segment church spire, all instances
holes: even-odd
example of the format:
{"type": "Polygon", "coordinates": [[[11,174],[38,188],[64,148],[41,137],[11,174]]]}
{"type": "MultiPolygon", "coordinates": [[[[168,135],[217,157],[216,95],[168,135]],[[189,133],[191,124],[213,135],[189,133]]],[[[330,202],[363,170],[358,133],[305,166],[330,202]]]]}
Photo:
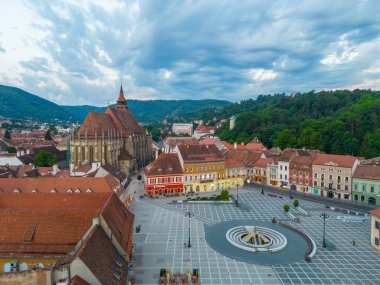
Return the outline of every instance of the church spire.
{"type": "Polygon", "coordinates": [[[124,95],[122,84],[121,83],[119,95],[117,102],[117,109],[127,109],[125,96],[124,95]]]}

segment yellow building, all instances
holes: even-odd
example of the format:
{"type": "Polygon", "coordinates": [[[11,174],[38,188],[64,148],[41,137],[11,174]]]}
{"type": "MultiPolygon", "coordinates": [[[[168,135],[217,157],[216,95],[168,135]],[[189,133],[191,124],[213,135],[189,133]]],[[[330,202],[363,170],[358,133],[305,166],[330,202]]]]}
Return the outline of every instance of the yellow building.
{"type": "Polygon", "coordinates": [[[231,182],[226,181],[226,166],[225,159],[219,149],[214,145],[181,144],[176,146],[175,150],[178,154],[183,170],[184,176],[184,193],[193,192],[202,192],[219,190],[228,189],[231,182]]]}

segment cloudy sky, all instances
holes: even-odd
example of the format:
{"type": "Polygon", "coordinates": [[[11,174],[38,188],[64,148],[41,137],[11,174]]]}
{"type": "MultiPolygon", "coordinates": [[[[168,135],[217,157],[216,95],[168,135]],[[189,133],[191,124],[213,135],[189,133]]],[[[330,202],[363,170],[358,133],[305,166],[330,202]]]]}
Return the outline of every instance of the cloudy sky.
{"type": "Polygon", "coordinates": [[[16,86],[60,104],[78,105],[89,104],[101,106],[116,100],[121,79],[128,98],[149,99],[190,99],[217,98],[237,101],[263,94],[327,89],[354,88],[380,89],[380,1],[321,0],[309,1],[265,1],[181,0],[119,1],[115,0],[75,1],[2,0],[0,12],[0,84],[16,86]]]}

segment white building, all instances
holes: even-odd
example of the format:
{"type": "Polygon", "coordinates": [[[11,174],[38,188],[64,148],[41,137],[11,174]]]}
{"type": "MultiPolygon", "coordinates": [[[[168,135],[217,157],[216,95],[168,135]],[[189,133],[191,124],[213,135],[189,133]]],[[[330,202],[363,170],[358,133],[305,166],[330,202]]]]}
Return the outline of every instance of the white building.
{"type": "Polygon", "coordinates": [[[189,123],[174,123],[172,127],[172,132],[176,134],[177,135],[183,135],[187,134],[191,136],[193,133],[193,124],[189,123]]]}
{"type": "Polygon", "coordinates": [[[285,149],[282,155],[279,157],[278,162],[278,172],[277,170],[278,178],[278,187],[286,189],[290,188],[289,187],[289,176],[290,174],[289,169],[290,165],[289,164],[291,158],[295,152],[294,150],[285,149]]]}

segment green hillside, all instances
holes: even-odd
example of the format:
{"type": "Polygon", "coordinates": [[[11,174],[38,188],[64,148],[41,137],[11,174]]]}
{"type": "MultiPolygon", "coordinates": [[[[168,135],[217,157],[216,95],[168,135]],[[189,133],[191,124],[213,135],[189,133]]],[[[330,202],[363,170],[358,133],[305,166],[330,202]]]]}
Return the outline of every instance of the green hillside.
{"type": "Polygon", "coordinates": [[[61,121],[68,121],[71,119],[72,115],[59,105],[15,87],[0,85],[0,116],[21,119],[30,119],[47,122],[51,122],[57,119],[61,121]]]}
{"type": "MultiPolygon", "coordinates": [[[[195,114],[201,111],[209,110],[214,111],[219,108],[231,105],[230,101],[208,99],[202,100],[150,100],[146,101],[136,100],[127,100],[127,104],[134,115],[139,122],[152,123],[161,121],[165,118],[178,121],[184,121],[190,118],[195,114]]],[[[89,111],[94,111],[103,112],[106,107],[97,107],[85,105],[81,106],[63,106],[68,112],[72,113],[76,120],[82,122],[85,118],[89,111]]]]}
{"type": "Polygon", "coordinates": [[[264,142],[268,147],[277,146],[282,148],[289,147],[305,147],[311,149],[318,149],[328,153],[361,155],[367,157],[380,156],[380,92],[368,90],[338,90],[334,91],[309,92],[297,95],[293,97],[282,94],[260,96],[255,100],[248,100],[228,106],[211,114],[204,114],[205,119],[214,116],[221,118],[227,118],[233,115],[237,115],[236,126],[233,130],[229,130],[228,121],[219,131],[219,136],[223,139],[228,141],[247,142],[256,136],[264,142]]]}

